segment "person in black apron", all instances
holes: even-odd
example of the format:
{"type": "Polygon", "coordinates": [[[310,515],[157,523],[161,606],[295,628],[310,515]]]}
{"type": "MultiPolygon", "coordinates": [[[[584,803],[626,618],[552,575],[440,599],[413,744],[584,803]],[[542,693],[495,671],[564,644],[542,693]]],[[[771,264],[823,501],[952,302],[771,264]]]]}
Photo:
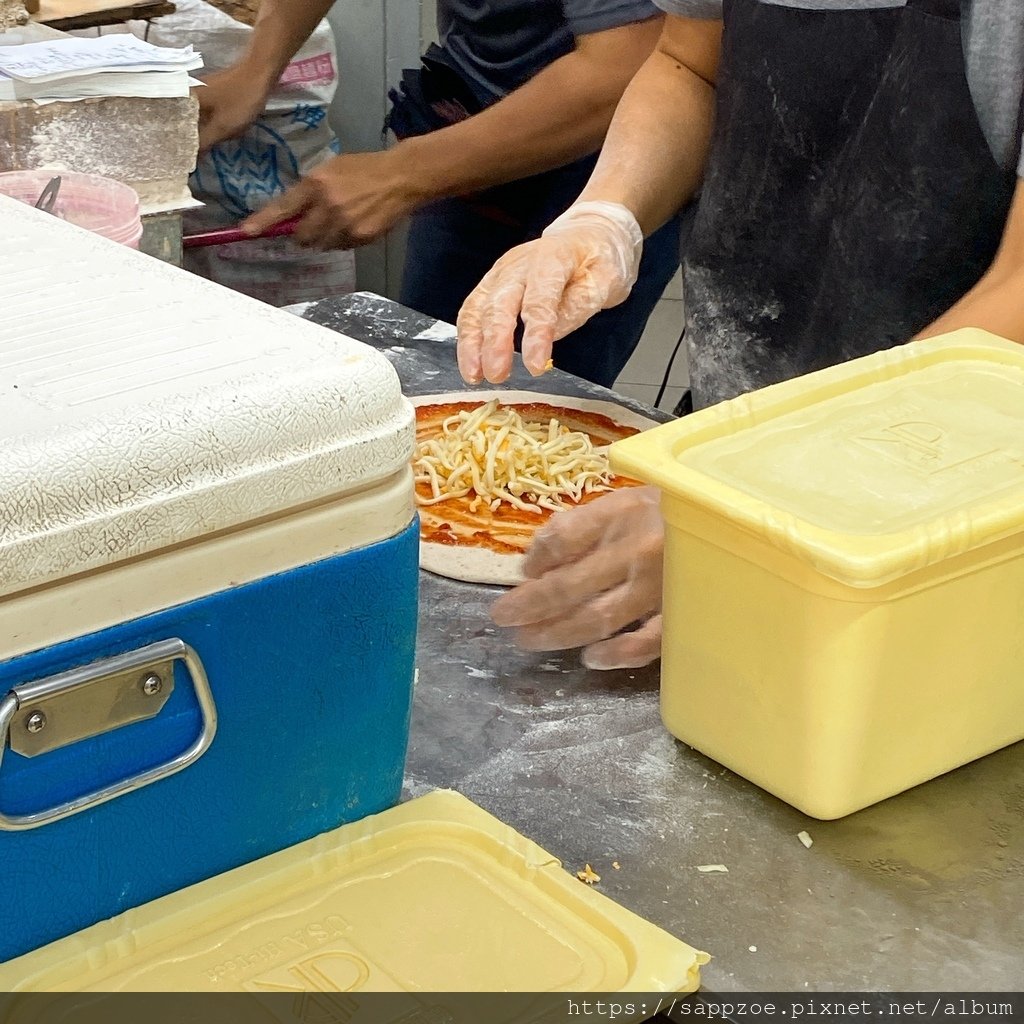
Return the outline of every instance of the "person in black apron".
{"type": "Polygon", "coordinates": [[[684,278],[692,388],[695,408],[908,341],[944,313],[979,280],[995,256],[1009,212],[1016,177],[998,166],[981,128],[965,74],[959,0],[909,0],[907,7],[822,13],[745,0],[731,0],[726,6],[714,134],[697,218],[686,256],[684,278]]]}
{"type": "MultiPolygon", "coordinates": [[[[983,133],[965,72],[959,0],[908,0],[906,7],[824,11],[751,0],[726,0],[712,135],[697,215],[683,267],[693,405],[699,407],[910,340],[941,318],[984,276],[1000,246],[1014,194],[1016,175],[999,166],[983,133]]],[[[660,565],[660,517],[645,516],[644,497],[625,493],[576,510],[540,538],[526,568],[532,579],[495,603],[494,621],[519,628],[523,645],[539,650],[584,646],[584,662],[595,668],[632,667],[654,660],[660,651],[659,595],[645,583],[660,565]]]]}

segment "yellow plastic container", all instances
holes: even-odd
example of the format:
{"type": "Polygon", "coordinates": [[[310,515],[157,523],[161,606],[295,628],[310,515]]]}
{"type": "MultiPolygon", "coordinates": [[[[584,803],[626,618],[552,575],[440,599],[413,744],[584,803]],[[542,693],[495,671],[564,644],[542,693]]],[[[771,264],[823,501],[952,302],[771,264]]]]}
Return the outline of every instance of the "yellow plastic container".
{"type": "MultiPolygon", "coordinates": [[[[9,992],[410,992],[691,992],[699,986],[699,969],[709,958],[609,900],[564,871],[556,859],[455,792],[438,791],[148,904],[0,966],[0,991],[9,992]]],[[[30,1024],[36,1003],[29,1001],[6,1021],[30,1024]]],[[[94,1006],[89,1020],[111,1019],[94,1006]]]]}
{"type": "Polygon", "coordinates": [[[824,819],[841,817],[1024,738],[1024,348],[980,331],[967,330],[880,353],[762,390],[617,443],[610,452],[614,468],[661,487],[666,525],[662,715],[672,734],[810,815],[824,819]]]}

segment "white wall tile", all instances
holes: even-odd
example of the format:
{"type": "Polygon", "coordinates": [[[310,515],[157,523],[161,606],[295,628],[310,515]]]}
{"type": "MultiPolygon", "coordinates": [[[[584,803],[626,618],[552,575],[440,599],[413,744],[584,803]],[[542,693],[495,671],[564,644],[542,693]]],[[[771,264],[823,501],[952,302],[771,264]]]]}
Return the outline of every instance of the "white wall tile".
{"type": "MultiPolygon", "coordinates": [[[[678,342],[683,325],[683,304],[680,300],[662,299],[655,307],[639,344],[618,379],[617,386],[624,383],[660,385],[663,379],[674,348],[678,342]]],[[[669,382],[670,386],[684,387],[688,380],[685,348],[683,344],[675,358],[669,382]]]]}
{"type": "Polygon", "coordinates": [[[682,275],[682,268],[680,267],[666,289],[664,298],[683,300],[682,275]]]}
{"type": "MultiPolygon", "coordinates": [[[[660,385],[624,383],[616,383],[615,390],[624,395],[651,406],[654,404],[660,385]]],[[[659,407],[662,411],[671,413],[682,396],[685,388],[681,386],[669,386],[666,390],[659,407]]]]}

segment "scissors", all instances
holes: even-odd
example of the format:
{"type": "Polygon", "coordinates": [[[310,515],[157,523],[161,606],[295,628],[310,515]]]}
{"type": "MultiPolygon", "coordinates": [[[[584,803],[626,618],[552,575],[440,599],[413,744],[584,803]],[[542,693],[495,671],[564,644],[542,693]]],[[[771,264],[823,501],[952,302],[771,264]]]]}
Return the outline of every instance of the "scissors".
{"type": "Polygon", "coordinates": [[[48,213],[52,213],[61,187],[61,177],[57,176],[50,180],[40,195],[35,205],[36,208],[48,213]]]}

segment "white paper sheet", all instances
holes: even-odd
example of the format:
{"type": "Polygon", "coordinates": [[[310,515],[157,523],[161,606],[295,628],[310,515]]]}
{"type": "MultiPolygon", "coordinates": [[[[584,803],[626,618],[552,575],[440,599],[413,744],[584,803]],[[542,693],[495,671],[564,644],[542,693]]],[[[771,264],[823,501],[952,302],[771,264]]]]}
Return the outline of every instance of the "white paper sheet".
{"type": "Polygon", "coordinates": [[[128,34],[112,34],[89,38],[72,37],[0,48],[0,72],[10,78],[37,83],[94,74],[99,71],[139,72],[146,71],[196,70],[202,66],[202,59],[191,46],[178,49],[157,47],[128,34]]]}

